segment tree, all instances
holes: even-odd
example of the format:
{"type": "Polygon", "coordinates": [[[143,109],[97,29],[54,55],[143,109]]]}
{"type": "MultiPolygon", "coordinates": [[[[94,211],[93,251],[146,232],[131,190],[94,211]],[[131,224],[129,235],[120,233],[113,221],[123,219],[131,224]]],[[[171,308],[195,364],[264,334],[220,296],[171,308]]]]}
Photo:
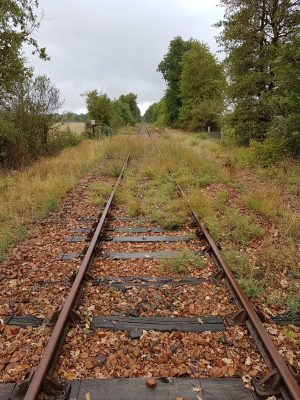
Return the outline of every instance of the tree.
{"type": "Polygon", "coordinates": [[[175,37],[169,44],[168,52],[158,66],[158,71],[162,73],[163,77],[167,83],[167,86],[164,98],[165,98],[166,112],[166,124],[171,125],[178,121],[179,113],[182,104],[180,90],[180,84],[182,68],[182,58],[185,52],[190,49],[193,40],[185,41],[180,37],[175,37]]]}
{"type": "Polygon", "coordinates": [[[98,127],[99,125],[101,133],[109,133],[125,125],[133,125],[140,120],[140,113],[136,101],[137,96],[132,93],[125,95],[121,95],[119,99],[111,101],[106,94],[98,93],[96,89],[86,94],[86,99],[89,118],[95,120],[98,127]]]}
{"type": "Polygon", "coordinates": [[[122,101],[121,99],[122,95],[119,100],[117,100],[113,101],[112,106],[113,104],[113,111],[111,121],[111,126],[115,129],[117,129],[125,125],[133,125],[137,122],[136,121],[132,113],[129,105],[128,102],[122,101]]]}
{"type": "Polygon", "coordinates": [[[119,99],[121,102],[126,103],[128,104],[133,118],[135,123],[136,123],[140,122],[141,118],[141,116],[139,108],[137,104],[137,95],[133,93],[130,93],[126,95],[121,95],[119,99]]]}
{"type": "Polygon", "coordinates": [[[0,126],[0,141],[1,149],[0,164],[9,166],[18,167],[27,163],[31,160],[37,159],[40,155],[48,153],[49,136],[53,126],[57,118],[57,112],[62,105],[59,91],[51,82],[49,78],[44,75],[33,79],[29,76],[25,77],[23,81],[17,82],[14,86],[14,93],[6,102],[0,114],[1,119],[0,126]],[[9,125],[10,129],[6,129],[9,125]]]}
{"type": "Polygon", "coordinates": [[[111,101],[106,94],[101,94],[103,93],[98,94],[97,90],[94,90],[87,93],[86,98],[88,113],[90,119],[94,119],[99,125],[104,127],[106,126],[110,126],[110,123],[112,115],[112,106],[111,101]]]}
{"type": "Polygon", "coordinates": [[[32,35],[35,30],[39,27],[39,21],[35,11],[38,6],[38,1],[34,0],[1,0],[0,9],[0,63],[1,67],[0,72],[0,98],[3,100],[11,92],[16,81],[23,79],[25,74],[29,73],[29,69],[25,66],[25,60],[22,54],[22,48],[24,44],[32,46],[34,53],[37,52],[42,59],[48,59],[45,48],[40,48],[37,42],[32,35]]]}
{"type": "Polygon", "coordinates": [[[282,48],[282,44],[288,43],[290,35],[299,28],[300,16],[299,10],[300,0],[220,0],[226,10],[224,20],[216,24],[224,29],[218,39],[227,53],[226,66],[229,82],[228,96],[233,111],[227,120],[230,128],[234,129],[236,137],[240,143],[248,144],[251,138],[261,140],[265,139],[274,117],[274,111],[270,105],[269,97],[273,94],[275,86],[274,67],[274,62],[282,48]]]}
{"type": "Polygon", "coordinates": [[[276,58],[273,65],[274,79],[274,90],[272,95],[268,100],[275,114],[267,137],[276,139],[287,153],[295,157],[300,158],[300,35],[294,35],[290,39],[289,43],[281,44],[276,58]]]}
{"type": "Polygon", "coordinates": [[[157,125],[164,126],[166,125],[166,105],[165,98],[162,98],[159,102],[153,103],[146,111],[143,117],[143,120],[148,123],[156,123],[157,125]]]}
{"type": "Polygon", "coordinates": [[[182,105],[179,118],[183,126],[191,128],[193,130],[207,130],[208,125],[215,131],[219,128],[219,121],[224,105],[224,97],[225,79],[222,67],[211,53],[207,45],[194,40],[191,46],[190,50],[186,51],[182,58],[182,69],[180,85],[180,93],[182,105]]]}

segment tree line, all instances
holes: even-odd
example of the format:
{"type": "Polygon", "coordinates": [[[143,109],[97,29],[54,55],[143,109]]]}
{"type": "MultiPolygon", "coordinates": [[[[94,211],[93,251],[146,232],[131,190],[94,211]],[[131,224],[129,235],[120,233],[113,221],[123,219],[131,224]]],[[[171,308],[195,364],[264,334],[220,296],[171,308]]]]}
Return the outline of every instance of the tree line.
{"type": "Polygon", "coordinates": [[[128,125],[134,125],[141,121],[141,115],[137,103],[137,95],[133,93],[130,93],[126,95],[121,95],[118,99],[112,100],[105,93],[99,93],[96,89],[86,93],[86,102],[89,120],[94,120],[96,124],[96,128],[94,132],[90,130],[90,135],[110,134],[119,128],[128,125]]]}
{"type": "Polygon", "coordinates": [[[158,102],[149,107],[143,118],[148,122],[174,127],[179,127],[194,130],[221,129],[225,140],[242,145],[250,145],[266,155],[270,162],[286,155],[300,158],[300,0],[220,0],[225,9],[224,19],[215,25],[223,29],[217,40],[227,55],[221,64],[205,44],[192,39],[186,41],[179,37],[174,38],[170,43],[168,51],[158,67],[166,82],[165,96],[158,102]]]}

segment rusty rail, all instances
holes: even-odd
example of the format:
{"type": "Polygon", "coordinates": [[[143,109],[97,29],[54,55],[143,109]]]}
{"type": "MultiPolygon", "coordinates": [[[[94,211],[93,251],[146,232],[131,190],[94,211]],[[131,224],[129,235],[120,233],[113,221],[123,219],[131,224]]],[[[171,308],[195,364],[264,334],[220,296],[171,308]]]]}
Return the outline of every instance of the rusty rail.
{"type": "MultiPolygon", "coordinates": [[[[285,388],[293,400],[300,400],[300,388],[296,380],[274,344],[269,334],[263,325],[260,318],[231,271],[227,266],[216,243],[214,241],[208,230],[189,204],[189,207],[197,224],[203,233],[210,247],[210,250],[213,254],[215,259],[224,272],[227,279],[231,287],[242,306],[242,310],[246,313],[246,317],[251,323],[271,361],[274,367],[281,378],[285,388]]],[[[179,192],[183,193],[181,187],[179,192]]]]}
{"type": "MultiPolygon", "coordinates": [[[[172,177],[182,197],[186,198],[188,207],[192,214],[194,219],[207,241],[214,259],[225,275],[229,284],[241,305],[246,318],[250,322],[270,360],[274,369],[270,374],[271,377],[278,375],[286,391],[293,400],[300,400],[300,386],[274,344],[270,336],[253,306],[247,297],[231,271],[226,264],[217,245],[210,234],[208,230],[195,211],[190,205],[186,194],[182,189],[174,177],[172,177]]],[[[158,151],[164,159],[165,157],[161,150],[156,146],[158,151]]],[[[146,130],[150,138],[151,138],[150,130],[146,130]]],[[[174,172],[169,169],[169,173],[171,174],[174,172]]]]}
{"type": "Polygon", "coordinates": [[[62,336],[70,314],[83,282],[84,276],[88,269],[92,261],[95,248],[109,212],[118,186],[124,173],[124,171],[129,160],[130,155],[128,154],[123,164],[121,171],[108,200],[105,207],[93,236],[83,260],[79,269],[77,275],[57,321],[55,325],[51,336],[41,358],[40,362],[35,371],[32,379],[25,396],[23,400],[35,400],[39,394],[42,385],[53,359],[56,354],[57,348],[62,336]]]}

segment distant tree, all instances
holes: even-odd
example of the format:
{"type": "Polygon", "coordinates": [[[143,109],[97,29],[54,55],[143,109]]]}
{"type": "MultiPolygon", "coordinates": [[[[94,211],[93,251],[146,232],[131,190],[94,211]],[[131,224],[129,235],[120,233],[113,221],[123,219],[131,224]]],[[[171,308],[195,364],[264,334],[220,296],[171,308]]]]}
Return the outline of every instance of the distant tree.
{"type": "Polygon", "coordinates": [[[163,77],[167,84],[167,86],[164,98],[165,98],[166,114],[166,124],[171,125],[178,121],[179,113],[182,104],[180,88],[180,84],[182,68],[182,59],[185,52],[191,48],[192,40],[185,41],[180,37],[176,37],[172,39],[169,45],[168,52],[158,66],[158,71],[162,73],[163,77]]]}
{"type": "Polygon", "coordinates": [[[146,111],[143,117],[143,120],[148,123],[155,123],[160,126],[165,126],[166,122],[166,107],[165,100],[163,97],[159,102],[153,103],[146,111]]]}
{"type": "Polygon", "coordinates": [[[137,96],[132,93],[125,95],[121,95],[118,100],[110,100],[106,94],[98,93],[96,89],[86,94],[86,99],[89,118],[95,120],[97,125],[102,133],[110,133],[124,125],[134,125],[135,123],[140,121],[140,112],[137,106],[136,100],[137,96]]]}
{"type": "Polygon", "coordinates": [[[135,122],[136,123],[140,122],[141,118],[141,116],[139,108],[137,104],[137,95],[133,93],[130,93],[126,95],[121,95],[119,99],[121,101],[128,104],[132,115],[135,122]]]}
{"type": "Polygon", "coordinates": [[[69,111],[67,112],[66,112],[61,116],[63,121],[68,122],[87,122],[87,114],[82,113],[80,114],[75,113],[70,111],[69,111]]]}
{"type": "Polygon", "coordinates": [[[107,95],[102,93],[98,94],[97,90],[94,90],[87,93],[86,98],[88,113],[89,119],[97,120],[95,121],[101,126],[109,126],[111,121],[112,113],[112,105],[111,101],[107,95]]]}
{"type": "Polygon", "coordinates": [[[122,95],[119,100],[117,100],[113,101],[112,106],[113,104],[113,111],[112,115],[111,124],[114,129],[117,129],[125,125],[133,125],[136,123],[136,119],[134,117],[132,113],[129,105],[128,102],[122,101],[121,99],[122,95]]]}
{"type": "Polygon", "coordinates": [[[217,61],[210,51],[207,45],[194,40],[191,46],[190,50],[186,51],[182,58],[182,70],[180,84],[180,93],[182,105],[180,109],[180,120],[184,127],[187,127],[193,130],[207,130],[208,125],[214,130],[219,129],[219,120],[224,107],[224,99],[225,79],[222,67],[217,61]]]}

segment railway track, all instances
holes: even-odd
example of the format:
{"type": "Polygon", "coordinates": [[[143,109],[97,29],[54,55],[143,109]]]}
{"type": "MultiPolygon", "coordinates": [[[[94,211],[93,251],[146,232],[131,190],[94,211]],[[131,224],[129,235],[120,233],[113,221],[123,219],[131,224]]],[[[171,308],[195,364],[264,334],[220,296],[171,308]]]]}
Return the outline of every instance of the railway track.
{"type": "MultiPolygon", "coordinates": [[[[17,399],[33,400],[39,397],[66,399],[208,399],[234,399],[238,400],[264,398],[300,399],[300,389],[292,372],[280,356],[258,315],[223,261],[219,248],[193,209],[190,209],[191,225],[177,230],[169,231],[155,225],[145,218],[128,218],[121,206],[114,206],[114,198],[130,160],[128,154],[104,208],[98,214],[85,219],[82,226],[75,228],[69,243],[89,243],[82,253],[60,253],[57,262],[67,263],[82,257],[79,269],[71,278],[71,287],[63,305],[47,322],[54,326],[50,330],[49,339],[37,366],[20,384],[0,384],[0,400],[17,399]],[[254,391],[248,390],[239,375],[248,375],[253,377],[246,385],[253,385],[254,391]],[[180,271],[182,264],[186,265],[184,277],[180,271]]],[[[10,315],[3,321],[8,326],[38,327],[44,324],[46,320],[30,315],[10,315]]],[[[178,196],[186,196],[178,183],[178,196]]],[[[147,128],[142,128],[145,134],[151,135],[147,128]]]]}

